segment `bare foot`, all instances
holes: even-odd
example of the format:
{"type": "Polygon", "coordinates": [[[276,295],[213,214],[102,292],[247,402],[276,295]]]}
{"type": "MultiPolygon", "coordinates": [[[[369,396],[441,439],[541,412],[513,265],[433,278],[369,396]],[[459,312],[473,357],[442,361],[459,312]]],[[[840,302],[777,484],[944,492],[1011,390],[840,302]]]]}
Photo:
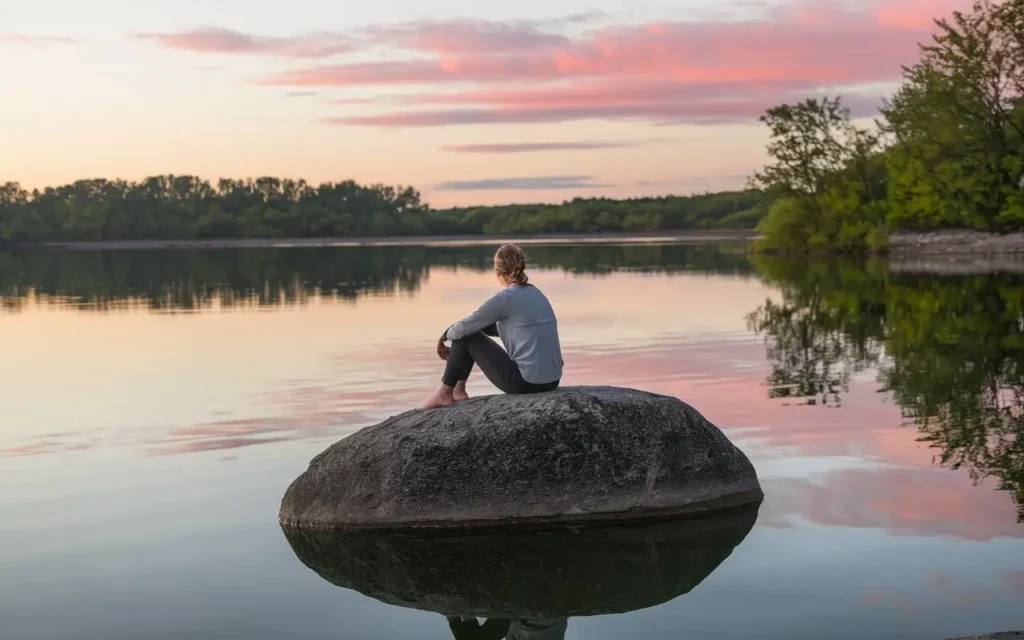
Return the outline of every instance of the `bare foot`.
{"type": "Polygon", "coordinates": [[[432,395],[422,407],[424,409],[432,409],[451,406],[455,404],[456,400],[452,388],[443,386],[439,390],[432,395]]]}
{"type": "Polygon", "coordinates": [[[470,398],[466,389],[466,383],[463,381],[458,383],[454,389],[453,394],[455,401],[464,401],[470,398]]]}

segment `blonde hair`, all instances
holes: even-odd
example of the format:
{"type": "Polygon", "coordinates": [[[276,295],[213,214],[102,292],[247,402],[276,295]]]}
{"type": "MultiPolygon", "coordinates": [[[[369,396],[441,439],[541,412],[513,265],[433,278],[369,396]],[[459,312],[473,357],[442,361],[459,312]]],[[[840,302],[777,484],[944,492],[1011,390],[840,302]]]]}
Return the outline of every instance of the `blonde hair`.
{"type": "Polygon", "coordinates": [[[495,272],[504,278],[508,283],[523,286],[528,285],[529,279],[525,273],[526,265],[526,258],[524,252],[517,245],[507,244],[500,247],[497,251],[494,257],[494,264],[495,272]]]}

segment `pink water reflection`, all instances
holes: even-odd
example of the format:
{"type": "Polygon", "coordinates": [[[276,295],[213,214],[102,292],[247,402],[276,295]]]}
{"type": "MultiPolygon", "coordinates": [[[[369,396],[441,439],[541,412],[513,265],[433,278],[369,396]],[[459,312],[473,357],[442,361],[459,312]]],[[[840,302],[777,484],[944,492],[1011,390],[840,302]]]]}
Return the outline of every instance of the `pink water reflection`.
{"type": "MultiPolygon", "coordinates": [[[[452,301],[452,291],[488,291],[494,288],[489,274],[438,269],[415,296],[365,298],[356,306],[315,300],[307,307],[170,317],[124,312],[85,318],[53,309],[37,313],[20,328],[26,344],[8,355],[19,360],[18,374],[50,382],[54,372],[84,364],[62,380],[61,394],[94,403],[94,409],[68,412],[68,427],[16,424],[0,433],[0,458],[39,460],[39,464],[89,464],[90,454],[173,456],[265,450],[289,441],[330,442],[418,405],[439,379],[442,364],[433,352],[434,329],[473,300],[452,301]],[[55,368],[36,356],[46,350],[59,360],[55,368]],[[100,343],[95,349],[79,337],[85,333],[100,343]]],[[[746,332],[742,316],[773,293],[755,282],[691,275],[661,276],[615,273],[596,281],[558,273],[542,273],[552,290],[567,292],[557,298],[565,337],[566,385],[611,385],[632,387],[682,398],[727,432],[754,460],[768,495],[761,517],[761,525],[778,528],[808,526],[884,529],[894,535],[947,536],[968,541],[1023,536],[1011,498],[990,483],[975,487],[966,471],[951,471],[935,465],[935,451],[919,441],[916,429],[903,423],[899,409],[878,391],[871,375],[854,380],[839,410],[770,399],[764,382],[770,371],[763,342],[746,332]]],[[[494,388],[478,377],[469,386],[473,394],[494,393],[494,388]]]]}
{"type": "MultiPolygon", "coordinates": [[[[676,396],[693,405],[747,450],[759,468],[769,467],[773,471],[761,475],[768,496],[759,522],[765,526],[786,528],[810,523],[825,526],[884,529],[894,535],[941,536],[980,541],[1003,537],[1024,537],[1024,528],[1015,522],[1013,503],[1005,493],[988,486],[974,486],[967,474],[936,467],[931,449],[917,441],[917,430],[903,424],[898,407],[887,402],[870,379],[854,381],[841,409],[788,405],[785,401],[769,399],[763,382],[768,371],[762,344],[750,338],[732,337],[714,342],[685,340],[642,346],[599,345],[592,349],[566,349],[566,384],[621,385],[676,396]],[[825,467],[809,473],[786,470],[801,467],[801,460],[822,460],[825,467]],[[857,468],[843,468],[851,460],[859,461],[857,468]]],[[[406,364],[406,369],[390,381],[380,378],[346,389],[343,382],[305,380],[291,388],[273,390],[251,399],[253,404],[269,411],[269,415],[218,420],[158,430],[144,435],[129,445],[148,455],[175,455],[272,445],[291,440],[344,437],[362,427],[414,407],[435,384],[440,365],[435,358],[398,348],[381,354],[370,349],[331,359],[337,381],[351,380],[353,371],[406,364]]],[[[89,442],[52,436],[0,452],[6,456],[55,454],[106,446],[124,446],[123,442],[104,441],[101,433],[89,442]]],[[[479,393],[494,392],[484,381],[477,381],[474,390],[479,393]]]]}

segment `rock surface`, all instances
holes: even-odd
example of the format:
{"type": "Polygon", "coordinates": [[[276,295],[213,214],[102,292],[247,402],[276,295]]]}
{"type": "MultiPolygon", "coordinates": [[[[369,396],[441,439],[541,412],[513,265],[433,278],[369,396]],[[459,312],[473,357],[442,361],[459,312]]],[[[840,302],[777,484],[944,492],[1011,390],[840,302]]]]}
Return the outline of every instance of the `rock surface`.
{"type": "Polygon", "coordinates": [[[992,634],[977,636],[973,636],[954,639],[952,640],[1024,640],[1024,632],[1002,632],[992,634]]]}
{"type": "Polygon", "coordinates": [[[333,445],[312,460],[309,467],[286,491],[278,518],[286,525],[372,530],[545,527],[555,525],[623,522],[702,515],[763,500],[763,493],[750,460],[695,409],[675,398],[611,387],[570,387],[548,393],[522,396],[501,395],[477,398],[448,408],[411,411],[366,428],[333,445]]]}
{"type": "Polygon", "coordinates": [[[585,527],[579,530],[444,535],[398,532],[358,532],[282,527],[299,560],[326,580],[388,604],[434,612],[448,616],[533,620],[622,613],[655,606],[686,594],[708,577],[739,545],[757,521],[757,505],[713,516],[637,526],[585,527]]]}

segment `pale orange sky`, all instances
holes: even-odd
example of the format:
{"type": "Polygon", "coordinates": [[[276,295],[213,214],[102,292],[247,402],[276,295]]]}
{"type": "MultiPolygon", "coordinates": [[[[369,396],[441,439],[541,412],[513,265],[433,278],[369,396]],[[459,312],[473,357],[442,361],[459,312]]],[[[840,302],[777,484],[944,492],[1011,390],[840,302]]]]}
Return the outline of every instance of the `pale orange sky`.
{"type": "Polygon", "coordinates": [[[966,0],[776,0],[757,5],[736,0],[655,0],[636,6],[612,0],[564,0],[554,12],[551,3],[529,0],[506,6],[447,0],[427,4],[398,0],[330,5],[314,0],[205,1],[39,0],[0,2],[0,56],[8,88],[1,103],[0,179],[37,187],[91,177],[138,179],[157,173],[196,174],[208,179],[270,175],[319,181],[344,180],[417,186],[433,206],[518,201],[558,201],[579,196],[657,195],[741,187],[752,170],[764,162],[765,133],[756,118],[766,107],[828,91],[846,94],[857,115],[870,115],[930,31],[930,19],[969,4],[966,0]]]}

